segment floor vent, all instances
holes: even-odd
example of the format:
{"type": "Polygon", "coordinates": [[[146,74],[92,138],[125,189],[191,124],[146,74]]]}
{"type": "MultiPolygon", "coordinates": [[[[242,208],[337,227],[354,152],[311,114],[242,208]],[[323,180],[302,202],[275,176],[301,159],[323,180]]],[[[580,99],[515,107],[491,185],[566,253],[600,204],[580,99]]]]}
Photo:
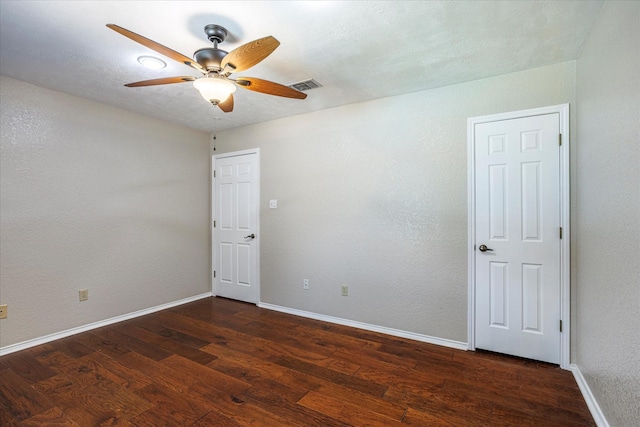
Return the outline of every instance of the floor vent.
{"type": "Polygon", "coordinates": [[[322,85],[313,79],[308,79],[310,80],[307,80],[295,83],[289,85],[289,87],[299,91],[306,91],[317,88],[322,87],[322,85]]]}

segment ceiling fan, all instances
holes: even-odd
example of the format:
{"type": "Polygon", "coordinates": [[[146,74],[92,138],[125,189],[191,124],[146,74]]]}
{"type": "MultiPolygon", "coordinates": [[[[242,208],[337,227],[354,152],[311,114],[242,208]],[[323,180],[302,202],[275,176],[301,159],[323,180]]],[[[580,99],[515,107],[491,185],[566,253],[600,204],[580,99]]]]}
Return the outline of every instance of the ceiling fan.
{"type": "Polygon", "coordinates": [[[234,105],[233,94],[238,86],[253,91],[271,95],[297,99],[305,99],[307,95],[294,89],[274,82],[252,77],[238,77],[232,80],[229,76],[235,72],[240,72],[252,67],[262,61],[274,51],[280,44],[278,40],[271,36],[258,39],[243,45],[229,52],[219,49],[218,44],[224,41],[228,33],[224,27],[213,24],[206,25],[203,30],[214,46],[197,50],[192,59],[149,39],[114,24],[107,24],[107,27],[163,55],[192,67],[202,73],[203,77],[181,76],[155,79],[126,84],[127,87],[136,87],[191,82],[205,99],[225,112],[232,112],[234,105]]]}

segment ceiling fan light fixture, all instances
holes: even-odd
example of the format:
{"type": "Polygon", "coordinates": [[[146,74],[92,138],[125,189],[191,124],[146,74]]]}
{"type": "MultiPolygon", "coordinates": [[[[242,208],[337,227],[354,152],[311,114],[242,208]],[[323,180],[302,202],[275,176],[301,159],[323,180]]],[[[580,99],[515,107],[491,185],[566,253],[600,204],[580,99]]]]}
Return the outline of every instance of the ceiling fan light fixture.
{"type": "Polygon", "coordinates": [[[231,82],[219,77],[204,77],[198,79],[193,82],[194,87],[198,90],[204,99],[209,102],[216,104],[223,102],[232,94],[236,91],[236,86],[231,82]]]}
{"type": "Polygon", "coordinates": [[[165,68],[167,64],[162,60],[158,58],[150,56],[141,56],[137,58],[137,60],[140,64],[150,69],[157,70],[159,70],[165,68]]]}

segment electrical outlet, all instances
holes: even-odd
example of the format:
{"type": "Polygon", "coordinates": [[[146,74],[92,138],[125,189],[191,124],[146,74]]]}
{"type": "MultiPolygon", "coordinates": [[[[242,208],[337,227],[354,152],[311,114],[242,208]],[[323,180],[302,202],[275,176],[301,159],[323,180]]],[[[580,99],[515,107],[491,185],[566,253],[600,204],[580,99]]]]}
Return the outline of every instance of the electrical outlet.
{"type": "Polygon", "coordinates": [[[8,314],[8,305],[6,304],[2,304],[4,305],[0,305],[0,319],[4,319],[7,318],[8,314]]]}
{"type": "Polygon", "coordinates": [[[278,205],[278,203],[277,199],[273,199],[271,200],[270,201],[270,206],[269,204],[270,209],[277,209],[278,205]]]}
{"type": "Polygon", "coordinates": [[[348,286],[346,285],[342,285],[342,296],[348,296],[348,286]]]}
{"type": "Polygon", "coordinates": [[[80,290],[79,291],[79,299],[80,301],[84,301],[88,300],[88,289],[82,289],[80,290]]]}
{"type": "Polygon", "coordinates": [[[308,279],[304,279],[303,282],[303,289],[305,290],[309,290],[309,281],[308,279]]]}

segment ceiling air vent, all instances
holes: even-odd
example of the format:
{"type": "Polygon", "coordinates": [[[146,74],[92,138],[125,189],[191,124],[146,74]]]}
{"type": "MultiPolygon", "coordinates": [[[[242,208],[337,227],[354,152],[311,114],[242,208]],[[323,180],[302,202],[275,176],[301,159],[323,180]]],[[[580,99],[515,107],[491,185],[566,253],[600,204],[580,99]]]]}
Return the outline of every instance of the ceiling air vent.
{"type": "Polygon", "coordinates": [[[307,80],[295,83],[289,85],[290,88],[300,91],[306,91],[317,88],[322,87],[322,85],[313,79],[309,79],[311,80],[307,80]]]}

